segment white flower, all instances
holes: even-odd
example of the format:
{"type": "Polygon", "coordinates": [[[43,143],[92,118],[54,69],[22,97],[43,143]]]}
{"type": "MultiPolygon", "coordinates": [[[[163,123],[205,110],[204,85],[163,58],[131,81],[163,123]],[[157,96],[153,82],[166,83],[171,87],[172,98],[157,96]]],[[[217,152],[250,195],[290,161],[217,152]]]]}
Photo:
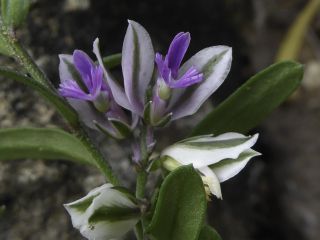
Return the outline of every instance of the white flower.
{"type": "Polygon", "coordinates": [[[73,226],[78,229],[83,236],[90,240],[105,240],[119,238],[128,232],[138,222],[140,215],[140,210],[136,202],[134,197],[123,188],[115,187],[111,184],[105,184],[92,190],[84,197],[76,201],[64,205],[69,214],[70,214],[73,226]]]}
{"type": "Polygon", "coordinates": [[[218,136],[208,135],[199,136],[183,140],[163,150],[161,155],[164,159],[163,163],[164,167],[171,171],[181,165],[186,165],[191,164],[199,171],[202,176],[203,181],[206,187],[208,187],[211,193],[219,198],[222,198],[220,183],[225,181],[231,178],[240,172],[245,166],[251,158],[261,154],[251,149],[251,147],[257,142],[258,134],[251,136],[247,136],[237,133],[230,132],[218,136]]]}

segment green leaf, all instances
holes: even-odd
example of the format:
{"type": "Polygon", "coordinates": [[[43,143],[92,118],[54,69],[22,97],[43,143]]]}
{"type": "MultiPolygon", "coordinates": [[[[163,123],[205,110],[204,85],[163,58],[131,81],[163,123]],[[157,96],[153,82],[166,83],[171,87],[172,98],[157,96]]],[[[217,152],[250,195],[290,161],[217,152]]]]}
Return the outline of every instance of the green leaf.
{"type": "Polygon", "coordinates": [[[201,230],[198,240],[222,240],[222,239],[215,229],[214,229],[211,227],[207,225],[205,225],[201,230]]]}
{"type": "Polygon", "coordinates": [[[1,0],[1,16],[4,22],[7,26],[10,26],[15,28],[21,26],[24,22],[27,15],[28,14],[31,2],[30,0],[1,0]]]}
{"type": "Polygon", "coordinates": [[[8,129],[0,129],[0,160],[9,160],[30,158],[43,159],[45,160],[50,159],[54,159],[69,160],[81,163],[89,164],[95,166],[95,161],[82,143],[74,136],[62,130],[56,129],[26,128],[12,128],[8,129]]]}
{"type": "Polygon", "coordinates": [[[36,81],[32,78],[28,77],[17,72],[4,67],[0,67],[0,75],[7,78],[17,81],[26,85],[30,87],[38,92],[46,99],[52,104],[56,107],[56,108],[61,114],[63,116],[73,125],[71,126],[77,126],[79,122],[78,123],[78,118],[77,114],[71,106],[62,98],[55,92],[50,89],[44,85],[36,81]]]}
{"type": "Polygon", "coordinates": [[[284,101],[299,85],[303,76],[303,67],[301,64],[291,61],[286,61],[274,64],[252,77],[244,84],[209,114],[196,126],[191,135],[198,135],[211,133],[218,134],[232,131],[246,134],[250,130],[258,125],[261,121],[284,101]]]}
{"type": "Polygon", "coordinates": [[[206,196],[203,183],[199,175],[190,164],[187,166],[183,166],[170,173],[165,179],[161,186],[153,217],[147,231],[151,235],[150,237],[155,240],[166,240],[170,239],[179,240],[194,240],[198,239],[206,211],[206,196]]]}

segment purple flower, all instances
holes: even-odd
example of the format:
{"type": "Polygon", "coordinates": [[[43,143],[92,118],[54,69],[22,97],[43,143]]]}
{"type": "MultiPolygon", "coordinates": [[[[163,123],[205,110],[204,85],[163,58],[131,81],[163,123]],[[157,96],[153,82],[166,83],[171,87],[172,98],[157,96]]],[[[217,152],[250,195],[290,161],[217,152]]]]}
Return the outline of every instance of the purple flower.
{"type": "MultiPolygon", "coordinates": [[[[232,53],[231,48],[226,46],[217,46],[206,48],[197,53],[187,61],[180,67],[181,64],[190,42],[190,33],[179,33],[173,40],[165,57],[158,53],[155,55],[150,37],[146,30],[142,26],[136,22],[128,20],[129,24],[124,40],[122,51],[122,58],[123,88],[113,77],[107,68],[103,68],[105,76],[115,101],[121,106],[142,117],[153,126],[160,126],[170,121],[194,114],[211,95],[223,82],[228,74],[231,65],[232,53]],[[157,66],[157,71],[153,75],[154,69],[154,58],[157,66]],[[150,88],[152,96],[147,93],[150,88]],[[150,81],[153,77],[155,81],[150,81]]],[[[99,49],[99,40],[94,41],[94,51],[101,66],[103,66],[103,62],[99,49]]]]}
{"type": "Polygon", "coordinates": [[[160,53],[156,53],[155,61],[157,65],[159,73],[158,81],[164,81],[166,85],[170,88],[184,88],[192,85],[202,81],[204,75],[198,71],[193,65],[179,78],[178,74],[179,72],[180,65],[190,43],[190,34],[181,32],[177,34],[170,45],[167,55],[163,59],[163,57],[160,53]]]}
{"type": "Polygon", "coordinates": [[[162,125],[166,123],[170,120],[178,119],[195,113],[207,98],[222,84],[230,69],[231,63],[231,48],[224,46],[220,46],[210,47],[202,50],[195,55],[180,67],[184,56],[190,43],[190,34],[181,32],[176,35],[170,45],[167,55],[164,57],[158,53],[156,54],[155,61],[157,65],[158,73],[156,84],[154,87],[152,100],[149,103],[149,118],[152,125],[162,125]]]}
{"type": "Polygon", "coordinates": [[[92,61],[87,54],[80,50],[75,50],[73,54],[73,60],[75,69],[77,70],[80,76],[80,80],[82,83],[82,87],[77,81],[73,79],[69,79],[64,81],[60,83],[59,89],[59,93],[63,96],[69,98],[84,100],[91,101],[95,101],[100,93],[102,93],[107,96],[111,95],[110,94],[103,79],[103,70],[100,66],[96,66],[92,61]]]}
{"type": "Polygon", "coordinates": [[[60,59],[59,71],[61,82],[59,88],[59,93],[64,97],[65,97],[78,113],[81,119],[88,127],[99,130],[115,138],[124,138],[126,134],[123,130],[126,129],[129,131],[137,124],[137,117],[133,117],[131,125],[129,123],[129,119],[119,105],[115,101],[111,91],[105,80],[103,68],[101,66],[94,63],[87,54],[80,50],[75,50],[73,55],[59,55],[60,59]]]}

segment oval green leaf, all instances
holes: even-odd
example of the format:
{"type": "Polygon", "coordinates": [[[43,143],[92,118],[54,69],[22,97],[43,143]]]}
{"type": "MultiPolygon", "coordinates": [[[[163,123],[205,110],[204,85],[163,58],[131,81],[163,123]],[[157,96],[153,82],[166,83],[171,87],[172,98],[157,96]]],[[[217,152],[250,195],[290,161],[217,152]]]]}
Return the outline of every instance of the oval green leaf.
{"type": "Polygon", "coordinates": [[[198,240],[222,240],[222,239],[215,229],[214,229],[211,227],[207,225],[205,225],[201,230],[198,240]]]}
{"type": "Polygon", "coordinates": [[[196,126],[191,135],[199,135],[211,133],[218,134],[232,131],[245,134],[250,130],[258,125],[261,121],[284,101],[299,85],[303,76],[303,67],[301,64],[291,61],[286,61],[274,64],[252,77],[244,84],[209,114],[196,126]]]}
{"type": "Polygon", "coordinates": [[[5,160],[23,159],[28,158],[50,160],[48,159],[59,160],[70,160],[75,162],[93,165],[95,166],[95,161],[82,143],[74,136],[62,130],[56,129],[26,128],[12,128],[8,129],[0,129],[0,161],[5,160]]]}
{"type": "Polygon", "coordinates": [[[202,180],[198,174],[191,165],[180,167],[167,176],[161,186],[153,217],[147,231],[151,235],[151,239],[156,240],[166,240],[170,239],[179,240],[197,240],[202,226],[206,210],[206,196],[202,180]]]}

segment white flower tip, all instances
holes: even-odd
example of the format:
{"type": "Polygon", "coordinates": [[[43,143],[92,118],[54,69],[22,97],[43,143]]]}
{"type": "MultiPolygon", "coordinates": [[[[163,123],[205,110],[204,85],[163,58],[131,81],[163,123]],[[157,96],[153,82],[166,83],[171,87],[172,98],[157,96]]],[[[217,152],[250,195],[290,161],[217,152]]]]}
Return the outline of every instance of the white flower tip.
{"type": "Polygon", "coordinates": [[[98,37],[96,38],[95,39],[93,43],[93,45],[98,45],[99,43],[99,38],[98,37]]]}

